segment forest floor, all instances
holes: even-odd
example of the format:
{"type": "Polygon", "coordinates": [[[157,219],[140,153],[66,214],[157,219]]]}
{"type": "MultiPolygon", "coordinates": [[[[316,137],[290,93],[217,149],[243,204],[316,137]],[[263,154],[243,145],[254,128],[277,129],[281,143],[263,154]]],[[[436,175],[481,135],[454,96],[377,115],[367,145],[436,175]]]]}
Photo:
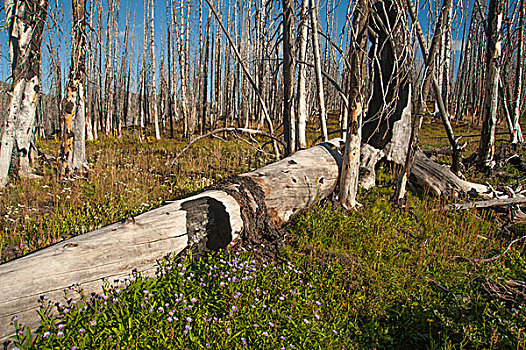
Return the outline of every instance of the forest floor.
{"type": "MultiPolygon", "coordinates": [[[[525,235],[526,223],[509,222],[505,211],[483,211],[445,212],[437,199],[418,192],[410,192],[405,209],[395,208],[390,201],[393,190],[393,166],[383,163],[378,172],[377,187],[359,194],[363,208],[349,213],[326,200],[298,217],[285,228],[287,238],[277,262],[258,259],[257,247],[245,247],[219,253],[205,261],[186,256],[165,261],[158,271],[158,278],[146,278],[135,272],[128,280],[106,285],[105,291],[59,307],[60,315],[49,318],[46,312],[42,312],[42,326],[33,340],[29,339],[27,330],[19,332],[19,348],[161,348],[220,349],[245,347],[255,349],[299,348],[304,349],[403,348],[526,348],[526,257],[524,240],[506,249],[511,241],[525,235]]],[[[44,176],[39,180],[19,180],[0,191],[0,261],[4,262],[58,241],[160,206],[166,201],[188,196],[223,178],[258,168],[271,161],[270,156],[258,152],[254,146],[266,141],[253,139],[248,141],[229,136],[227,143],[219,138],[206,139],[193,146],[170,168],[171,161],[184,144],[181,140],[140,141],[137,132],[130,132],[119,138],[107,137],[87,145],[89,171],[64,182],[55,181],[54,164],[45,164],[37,170],[44,176]]],[[[468,168],[465,173],[469,180],[499,184],[518,185],[525,175],[510,164],[501,164],[498,171],[489,179],[468,168]]],[[[428,120],[423,124],[421,149],[435,149],[449,146],[441,122],[428,120]]],[[[44,153],[56,155],[60,142],[42,139],[37,145],[44,153]]],[[[455,126],[456,135],[479,134],[479,127],[464,123],[455,126]]],[[[478,137],[468,137],[464,155],[468,156],[477,149],[478,137]]],[[[437,162],[448,163],[448,156],[437,156],[437,162]]],[[[53,301],[45,301],[43,310],[53,301]]]]}

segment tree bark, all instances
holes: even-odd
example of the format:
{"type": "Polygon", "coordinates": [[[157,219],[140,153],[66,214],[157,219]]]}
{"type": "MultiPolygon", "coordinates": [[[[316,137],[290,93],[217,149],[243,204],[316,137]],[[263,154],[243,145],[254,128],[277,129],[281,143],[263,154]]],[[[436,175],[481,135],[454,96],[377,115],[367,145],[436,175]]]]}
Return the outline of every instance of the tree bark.
{"type": "Polygon", "coordinates": [[[310,0],[310,15],[311,20],[313,49],[315,65],[315,74],[317,90],[317,96],[319,107],[319,117],[321,129],[321,133],[324,141],[328,141],[327,123],[327,119],[325,105],[325,98],[321,62],[321,57],[318,30],[318,15],[319,9],[316,0],[310,0]]]}
{"type": "Polygon", "coordinates": [[[62,144],[60,149],[59,162],[60,176],[63,177],[71,170],[79,169],[86,162],[85,147],[85,98],[84,93],[86,50],[85,16],[86,8],[86,0],[73,0],[72,5],[73,32],[71,55],[70,75],[68,79],[66,103],[64,108],[62,144]]]}
{"type": "MultiPolygon", "coordinates": [[[[306,132],[307,110],[307,91],[306,86],[307,74],[305,64],[299,63],[298,68],[297,99],[296,103],[297,109],[297,146],[300,150],[306,148],[306,132]]],[[[299,25],[300,29],[299,28],[300,34],[298,39],[299,55],[299,62],[305,62],[307,54],[308,26],[308,10],[309,0],[302,0],[300,13],[301,21],[299,25]]]]}
{"type": "Polygon", "coordinates": [[[495,148],[495,132],[497,120],[498,94],[498,83],[500,71],[500,63],[502,35],[501,31],[503,19],[504,4],[502,0],[490,0],[488,7],[487,29],[486,34],[487,41],[486,50],[486,69],[487,75],[484,86],[484,103],[483,122],[477,160],[478,168],[483,171],[491,170],[495,164],[494,160],[495,148]]]}
{"type": "Polygon", "coordinates": [[[47,12],[47,0],[32,1],[24,0],[19,1],[5,0],[6,21],[8,28],[10,58],[12,71],[13,91],[8,113],[4,125],[0,148],[0,187],[4,187],[8,181],[8,175],[14,150],[19,160],[19,167],[18,174],[24,176],[31,176],[33,172],[31,165],[31,146],[35,136],[35,117],[38,95],[41,90],[40,80],[41,68],[41,50],[42,34],[47,12]]]}
{"type": "Polygon", "coordinates": [[[340,178],[340,203],[346,208],[354,208],[356,205],[356,197],[358,189],[359,172],[360,164],[360,154],[362,127],[362,116],[364,112],[365,96],[365,80],[367,41],[367,25],[369,16],[370,6],[369,0],[359,0],[353,15],[353,21],[351,33],[352,47],[350,62],[351,60],[350,82],[351,88],[348,99],[349,103],[349,119],[347,127],[347,135],[344,149],[342,170],[340,178]]]}
{"type": "Polygon", "coordinates": [[[303,210],[332,193],[337,183],[341,158],[331,143],[326,143],[298,152],[292,156],[252,172],[243,174],[198,195],[176,201],[162,207],[80,236],[75,237],[7,263],[0,265],[0,342],[11,335],[14,329],[10,324],[11,318],[16,315],[20,317],[20,322],[34,330],[39,324],[39,318],[36,312],[39,298],[44,295],[55,301],[64,300],[64,289],[76,283],[80,283],[85,295],[102,291],[101,279],[106,278],[111,281],[129,276],[132,268],[154,274],[156,261],[170,254],[177,254],[193,243],[199,252],[224,248],[237,239],[274,245],[264,239],[270,228],[283,225],[303,210]]]}
{"type": "Polygon", "coordinates": [[[294,9],[294,0],[282,0],[283,14],[283,128],[286,147],[285,154],[290,155],[295,149],[295,143],[296,139],[294,101],[293,97],[294,89],[294,9]]]}

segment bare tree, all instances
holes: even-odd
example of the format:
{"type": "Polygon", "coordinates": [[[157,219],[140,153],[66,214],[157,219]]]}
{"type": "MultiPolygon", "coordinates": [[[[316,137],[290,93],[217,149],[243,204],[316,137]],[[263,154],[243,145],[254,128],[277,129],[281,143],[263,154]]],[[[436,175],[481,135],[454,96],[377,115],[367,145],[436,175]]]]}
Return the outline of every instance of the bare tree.
{"type": "Polygon", "coordinates": [[[302,0],[301,3],[299,31],[300,32],[298,40],[299,54],[298,74],[297,93],[297,99],[296,103],[297,109],[297,126],[296,130],[297,134],[298,148],[303,149],[307,147],[306,140],[307,105],[307,88],[306,90],[307,77],[306,66],[300,62],[306,62],[307,53],[308,25],[308,12],[309,0],[302,0]]]}
{"type": "Polygon", "coordinates": [[[350,61],[351,66],[350,77],[350,84],[351,88],[348,99],[349,103],[349,119],[347,127],[347,135],[343,155],[343,159],[342,168],[340,176],[340,203],[347,208],[354,208],[356,205],[356,197],[358,189],[358,183],[360,160],[361,134],[362,124],[362,116],[364,112],[365,96],[365,86],[367,39],[367,25],[369,17],[370,8],[370,4],[368,0],[358,0],[356,7],[353,14],[353,20],[350,37],[352,47],[350,61]]]}
{"type": "Polygon", "coordinates": [[[286,155],[290,155],[295,149],[296,134],[295,125],[296,127],[295,118],[293,94],[294,90],[294,15],[293,11],[294,7],[293,0],[282,0],[283,14],[283,97],[284,102],[283,107],[283,123],[284,137],[286,145],[286,155]]]}
{"type": "Polygon", "coordinates": [[[515,80],[515,96],[513,108],[512,125],[513,129],[511,142],[515,144],[519,142],[523,144],[524,140],[519,122],[521,102],[523,74],[523,63],[522,65],[523,58],[524,14],[524,0],[520,0],[519,9],[518,39],[516,59],[515,80]]]}
{"type": "Polygon", "coordinates": [[[151,86],[152,96],[152,101],[153,117],[155,132],[155,138],[160,140],[159,118],[159,114],[157,100],[157,91],[156,68],[155,41],[154,26],[155,22],[154,17],[155,8],[154,4],[154,0],[150,0],[149,3],[150,12],[149,25],[149,29],[150,49],[152,82],[151,86]]]}
{"type": "Polygon", "coordinates": [[[40,82],[41,66],[40,68],[42,35],[47,13],[47,0],[32,1],[28,0],[5,0],[6,23],[8,27],[10,60],[12,72],[13,90],[8,114],[6,118],[0,148],[0,186],[6,186],[13,153],[18,156],[19,162],[18,174],[22,176],[33,176],[31,161],[33,145],[35,134],[35,122],[36,104],[41,88],[40,82]]]}
{"type": "Polygon", "coordinates": [[[320,53],[319,39],[318,32],[318,6],[315,0],[310,0],[310,7],[312,31],[312,38],[314,55],[315,67],[315,73],[317,89],[317,94],[319,106],[319,116],[322,135],[324,141],[328,141],[327,122],[324,88],[323,86],[322,65],[320,53]]]}
{"type": "Polygon", "coordinates": [[[483,115],[484,119],[481,134],[480,142],[478,150],[478,167],[482,170],[491,170],[494,166],[495,140],[495,133],[497,118],[499,75],[500,69],[499,60],[501,56],[502,27],[504,4],[502,0],[489,0],[486,33],[487,42],[486,47],[486,66],[487,76],[484,86],[484,111],[483,115]]]}
{"type": "Polygon", "coordinates": [[[86,163],[85,146],[85,132],[86,128],[85,117],[85,79],[86,43],[85,20],[86,4],[86,0],[73,0],[72,5],[72,15],[73,23],[70,72],[68,78],[66,102],[62,121],[63,125],[62,143],[59,156],[60,168],[60,176],[66,175],[69,170],[75,170],[80,168],[86,163]]]}

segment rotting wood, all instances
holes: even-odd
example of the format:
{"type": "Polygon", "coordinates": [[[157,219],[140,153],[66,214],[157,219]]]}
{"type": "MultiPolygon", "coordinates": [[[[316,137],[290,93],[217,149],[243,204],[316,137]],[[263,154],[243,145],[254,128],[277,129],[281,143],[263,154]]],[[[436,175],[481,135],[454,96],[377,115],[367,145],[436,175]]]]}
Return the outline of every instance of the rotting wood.
{"type": "Polygon", "coordinates": [[[444,195],[449,196],[455,196],[458,192],[469,193],[473,193],[474,191],[478,194],[483,195],[490,191],[489,190],[488,186],[467,181],[461,179],[457,176],[447,167],[434,162],[427,158],[423,152],[417,151],[415,155],[415,162],[411,170],[412,184],[422,188],[427,191],[436,196],[440,196],[444,195]]]}
{"type": "Polygon", "coordinates": [[[132,269],[143,270],[150,275],[155,271],[156,261],[170,254],[177,254],[184,250],[190,242],[196,242],[199,251],[224,247],[238,238],[244,238],[249,234],[261,234],[260,227],[280,226],[316,202],[332,193],[337,183],[341,158],[339,152],[333,149],[341,146],[341,140],[337,139],[296,153],[292,156],[254,171],[240,175],[198,195],[179,200],[137,216],[67,240],[4,264],[0,265],[0,341],[5,341],[15,331],[10,322],[13,316],[19,316],[20,323],[35,330],[39,323],[37,312],[39,298],[44,295],[55,301],[65,300],[63,290],[79,282],[85,294],[102,291],[102,279],[107,277],[109,281],[128,277],[132,269]],[[246,218],[251,218],[256,222],[247,222],[246,218]]]}

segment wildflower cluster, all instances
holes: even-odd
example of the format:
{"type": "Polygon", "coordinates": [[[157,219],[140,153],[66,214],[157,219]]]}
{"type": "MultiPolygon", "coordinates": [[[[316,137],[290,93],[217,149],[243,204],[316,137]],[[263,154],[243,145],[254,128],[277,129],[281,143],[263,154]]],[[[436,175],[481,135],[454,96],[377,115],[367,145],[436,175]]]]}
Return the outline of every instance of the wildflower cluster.
{"type": "MultiPolygon", "coordinates": [[[[106,282],[102,293],[94,295],[88,300],[81,298],[72,298],[69,303],[54,305],[59,311],[57,316],[48,316],[52,304],[46,300],[42,307],[42,326],[37,332],[35,343],[40,347],[76,349],[106,347],[115,348],[152,346],[162,348],[196,348],[196,344],[217,349],[244,347],[249,348],[308,348],[315,344],[338,344],[336,327],[326,315],[331,313],[325,307],[311,281],[306,278],[305,273],[290,262],[280,263],[257,260],[249,251],[233,254],[223,253],[206,261],[183,257],[174,262],[162,264],[155,279],[136,272],[129,279],[117,281],[113,286],[106,282]]],[[[28,347],[27,338],[21,333],[17,338],[19,348],[28,347]]],[[[78,286],[71,291],[83,295],[78,286]]]]}

